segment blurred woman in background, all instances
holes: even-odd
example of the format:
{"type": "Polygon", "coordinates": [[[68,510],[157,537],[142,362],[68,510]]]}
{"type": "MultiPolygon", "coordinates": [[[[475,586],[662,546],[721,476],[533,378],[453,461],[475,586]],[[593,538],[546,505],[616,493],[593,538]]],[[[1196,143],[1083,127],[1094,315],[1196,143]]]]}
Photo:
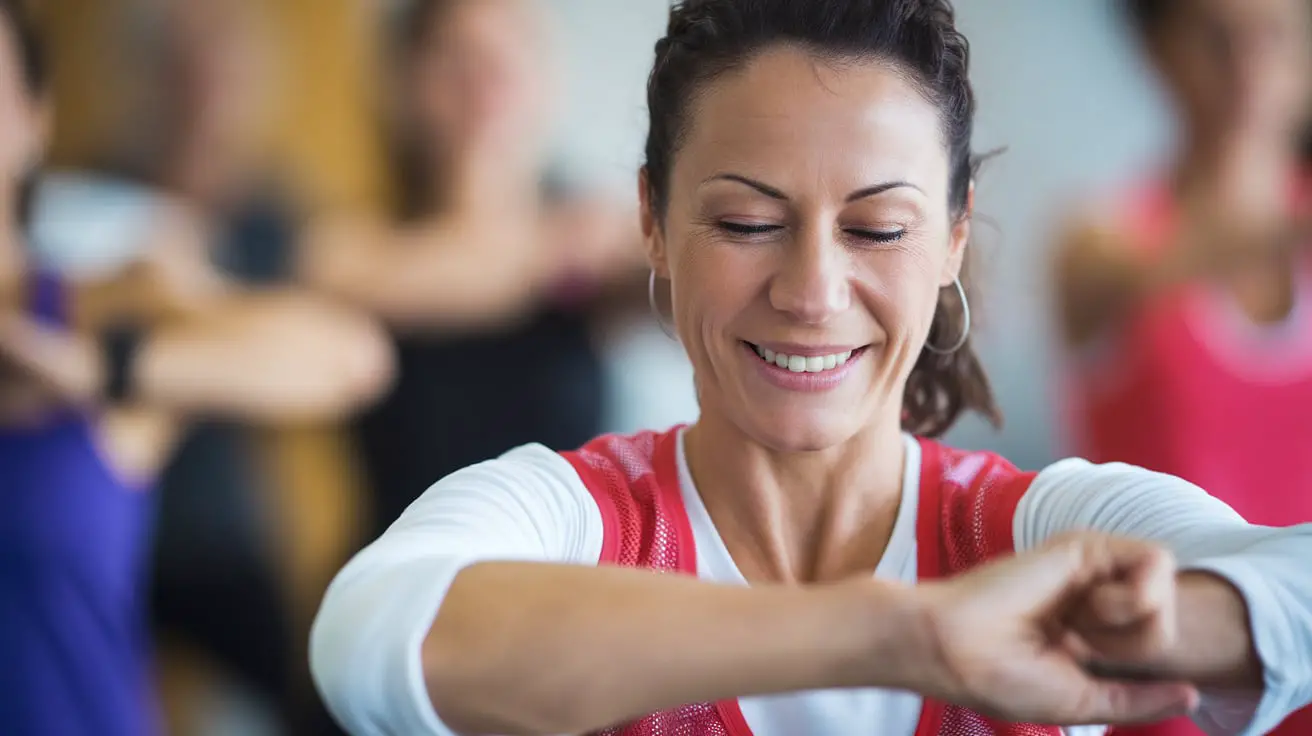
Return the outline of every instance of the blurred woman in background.
{"type": "Polygon", "coordinates": [[[354,411],[384,389],[390,372],[389,350],[370,320],[317,298],[289,291],[256,295],[236,292],[207,268],[195,220],[183,206],[164,197],[119,197],[111,202],[98,233],[109,249],[142,255],[74,279],[44,269],[60,259],[28,238],[21,215],[30,203],[34,220],[42,220],[43,192],[25,204],[22,195],[44,148],[47,113],[45,75],[38,40],[16,0],[0,1],[0,225],[0,468],[0,647],[6,662],[0,677],[0,733],[138,736],[159,730],[152,703],[145,601],[145,558],[153,516],[152,486],[181,432],[193,418],[217,415],[272,422],[333,417],[354,411]],[[140,237],[144,245],[108,243],[140,237]]]}
{"type": "Polygon", "coordinates": [[[637,218],[594,202],[568,197],[544,184],[554,86],[548,71],[545,25],[537,7],[526,0],[412,0],[394,17],[389,106],[397,207],[391,222],[339,216],[320,222],[303,252],[302,270],[308,281],[373,313],[391,325],[399,350],[400,379],[391,395],[358,425],[368,479],[376,500],[373,537],[387,527],[435,479],[533,440],[558,448],[574,447],[600,431],[603,399],[602,364],[591,333],[600,299],[614,288],[643,283],[637,218]]]}
{"type": "MultiPolygon", "coordinates": [[[[1173,162],[1099,211],[1084,214],[1067,232],[1058,260],[1058,293],[1063,331],[1074,362],[1074,417],[1080,452],[1096,461],[1121,461],[1184,477],[1222,499],[1253,523],[1281,526],[1312,521],[1312,312],[1312,263],[1306,250],[1312,242],[1312,180],[1299,146],[1308,118],[1312,73],[1312,7],[1302,0],[1126,0],[1127,11],[1177,111],[1180,143],[1173,162]]],[[[1185,720],[1126,733],[1178,736],[1201,733],[1185,720]]],[[[1312,713],[1295,715],[1278,733],[1312,733],[1312,713]]]]}

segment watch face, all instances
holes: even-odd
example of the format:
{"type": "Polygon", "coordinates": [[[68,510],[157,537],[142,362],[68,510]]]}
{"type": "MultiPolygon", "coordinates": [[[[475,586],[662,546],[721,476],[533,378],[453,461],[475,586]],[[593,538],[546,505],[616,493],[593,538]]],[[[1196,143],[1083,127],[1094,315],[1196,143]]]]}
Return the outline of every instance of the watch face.
{"type": "Polygon", "coordinates": [[[166,201],[162,194],[127,181],[77,173],[55,173],[42,177],[35,190],[28,228],[28,241],[34,258],[45,267],[74,278],[90,278],[111,275],[139,256],[146,246],[151,229],[166,201]]]}

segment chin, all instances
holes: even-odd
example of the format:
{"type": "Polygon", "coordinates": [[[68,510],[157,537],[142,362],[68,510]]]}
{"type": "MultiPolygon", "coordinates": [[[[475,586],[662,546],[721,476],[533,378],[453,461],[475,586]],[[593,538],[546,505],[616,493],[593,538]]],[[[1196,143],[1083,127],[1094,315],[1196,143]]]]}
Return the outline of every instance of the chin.
{"type": "Polygon", "coordinates": [[[789,412],[768,416],[754,416],[742,425],[742,429],[757,442],[774,451],[789,453],[814,452],[828,449],[842,444],[858,434],[866,425],[839,408],[828,411],[789,412]]]}

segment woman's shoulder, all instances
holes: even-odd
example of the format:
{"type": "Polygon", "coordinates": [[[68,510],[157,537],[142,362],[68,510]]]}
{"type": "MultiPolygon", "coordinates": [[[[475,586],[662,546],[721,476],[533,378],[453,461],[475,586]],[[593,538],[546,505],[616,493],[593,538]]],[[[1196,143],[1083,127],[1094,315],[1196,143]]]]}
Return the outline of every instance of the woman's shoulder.
{"type": "Polygon", "coordinates": [[[1084,196],[1070,205],[1059,219],[1058,241],[1062,246],[1057,255],[1079,254],[1088,257],[1115,258],[1133,257],[1157,243],[1162,230],[1169,225],[1174,209],[1170,191],[1161,177],[1146,177],[1084,196]]]}
{"type": "Polygon", "coordinates": [[[599,435],[578,448],[557,451],[539,443],[526,444],[512,449],[493,459],[466,467],[438,481],[437,486],[494,484],[500,486],[546,485],[588,493],[594,473],[616,474],[631,481],[656,471],[656,467],[667,461],[674,461],[678,436],[682,426],[662,430],[647,430],[631,433],[614,433],[599,435]]]}

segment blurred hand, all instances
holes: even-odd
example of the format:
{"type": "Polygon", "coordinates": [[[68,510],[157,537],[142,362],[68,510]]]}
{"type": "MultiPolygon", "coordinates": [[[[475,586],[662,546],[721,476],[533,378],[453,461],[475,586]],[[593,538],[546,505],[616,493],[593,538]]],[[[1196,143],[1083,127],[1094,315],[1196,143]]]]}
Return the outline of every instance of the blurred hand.
{"type": "Polygon", "coordinates": [[[1070,725],[1151,722],[1181,715],[1193,708],[1199,696],[1193,686],[1181,682],[1113,681],[1090,674],[1097,661],[1140,664],[1158,660],[1175,641],[1175,566],[1168,553],[1151,544],[1091,533],[1060,538],[1042,549],[976,570],[948,581],[921,586],[927,597],[942,663],[925,694],[1009,721],[1070,725]]]}
{"type": "Polygon", "coordinates": [[[38,419],[53,409],[87,403],[97,398],[103,379],[103,368],[97,347],[93,341],[58,328],[48,327],[25,315],[0,312],[0,424],[22,424],[38,419]]]}

